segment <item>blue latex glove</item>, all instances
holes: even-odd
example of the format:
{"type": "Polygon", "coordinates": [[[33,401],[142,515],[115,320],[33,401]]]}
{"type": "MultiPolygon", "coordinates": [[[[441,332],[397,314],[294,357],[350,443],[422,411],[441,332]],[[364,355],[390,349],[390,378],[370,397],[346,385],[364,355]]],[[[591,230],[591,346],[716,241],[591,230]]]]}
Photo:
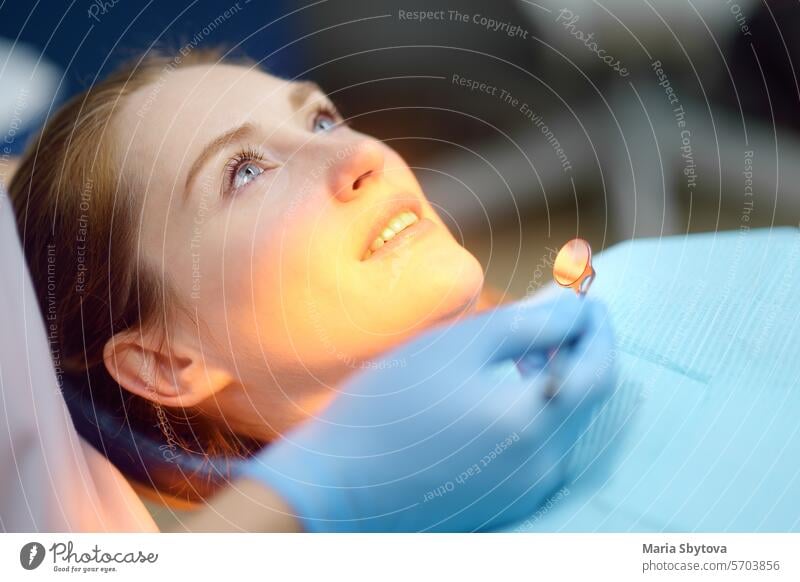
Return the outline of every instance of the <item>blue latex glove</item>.
{"type": "Polygon", "coordinates": [[[318,417],[302,424],[247,463],[244,472],[277,492],[292,506],[306,531],[464,531],[491,528],[529,516],[562,482],[568,452],[585,428],[592,408],[609,395],[613,382],[613,340],[603,305],[565,292],[554,299],[538,305],[518,303],[430,331],[375,362],[375,368],[358,373],[341,387],[341,392],[318,417]],[[554,399],[545,397],[552,365],[545,356],[559,346],[559,389],[554,399]],[[512,363],[527,355],[527,364],[522,375],[512,363]]]}

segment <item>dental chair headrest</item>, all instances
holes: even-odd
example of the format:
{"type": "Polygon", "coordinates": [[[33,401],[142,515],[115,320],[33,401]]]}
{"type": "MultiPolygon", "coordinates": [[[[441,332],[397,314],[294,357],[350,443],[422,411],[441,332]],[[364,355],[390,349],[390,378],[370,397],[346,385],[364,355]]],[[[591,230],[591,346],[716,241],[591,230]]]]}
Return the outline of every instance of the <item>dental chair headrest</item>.
{"type": "Polygon", "coordinates": [[[88,387],[79,385],[81,379],[65,375],[63,379],[65,386],[64,393],[66,402],[78,433],[107,458],[126,476],[167,496],[187,501],[196,502],[208,497],[225,485],[239,473],[237,466],[241,464],[242,460],[223,457],[214,457],[169,445],[154,435],[133,427],[125,416],[116,415],[96,406],[92,401],[91,392],[88,387]]]}

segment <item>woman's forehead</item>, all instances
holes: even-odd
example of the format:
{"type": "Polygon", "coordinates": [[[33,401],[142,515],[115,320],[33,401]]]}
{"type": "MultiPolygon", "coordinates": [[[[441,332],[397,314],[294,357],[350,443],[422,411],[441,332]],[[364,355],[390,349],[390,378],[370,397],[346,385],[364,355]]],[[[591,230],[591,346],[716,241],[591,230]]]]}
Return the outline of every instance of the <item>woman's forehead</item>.
{"type": "Polygon", "coordinates": [[[200,122],[215,125],[215,120],[228,119],[240,119],[256,115],[262,119],[270,117],[284,119],[295,110],[295,97],[308,84],[289,81],[272,76],[258,69],[226,64],[192,66],[180,69],[167,70],[157,75],[155,80],[132,93],[126,108],[126,116],[136,115],[140,120],[152,119],[160,127],[174,127],[187,123],[195,129],[200,122]]]}

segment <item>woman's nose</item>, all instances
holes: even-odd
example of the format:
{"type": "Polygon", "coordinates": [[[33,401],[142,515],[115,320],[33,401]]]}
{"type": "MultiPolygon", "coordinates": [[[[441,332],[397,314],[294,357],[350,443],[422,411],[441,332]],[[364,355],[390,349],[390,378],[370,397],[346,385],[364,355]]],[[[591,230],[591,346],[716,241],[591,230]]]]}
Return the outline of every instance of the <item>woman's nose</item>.
{"type": "Polygon", "coordinates": [[[375,139],[362,139],[356,142],[352,142],[337,152],[336,157],[339,162],[332,167],[331,184],[334,196],[340,201],[347,202],[363,194],[370,184],[379,181],[384,168],[385,159],[382,144],[375,139]]]}

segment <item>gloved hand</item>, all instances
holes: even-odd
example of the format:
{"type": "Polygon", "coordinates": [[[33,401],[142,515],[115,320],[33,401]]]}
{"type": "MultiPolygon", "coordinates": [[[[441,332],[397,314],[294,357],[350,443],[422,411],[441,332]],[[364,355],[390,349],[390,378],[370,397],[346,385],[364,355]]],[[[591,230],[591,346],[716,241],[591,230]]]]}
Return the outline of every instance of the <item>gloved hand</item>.
{"type": "Polygon", "coordinates": [[[491,528],[529,516],[561,483],[568,452],[586,427],[591,409],[609,395],[613,382],[613,340],[603,305],[565,291],[554,299],[538,305],[517,303],[432,330],[376,361],[374,368],[358,373],[341,386],[340,393],[318,417],[299,426],[246,463],[245,475],[259,480],[280,494],[292,506],[306,531],[459,531],[491,528]],[[547,354],[558,348],[559,372],[555,397],[547,398],[545,391],[553,386],[547,354]],[[526,355],[526,366],[513,365],[526,355]]]}

